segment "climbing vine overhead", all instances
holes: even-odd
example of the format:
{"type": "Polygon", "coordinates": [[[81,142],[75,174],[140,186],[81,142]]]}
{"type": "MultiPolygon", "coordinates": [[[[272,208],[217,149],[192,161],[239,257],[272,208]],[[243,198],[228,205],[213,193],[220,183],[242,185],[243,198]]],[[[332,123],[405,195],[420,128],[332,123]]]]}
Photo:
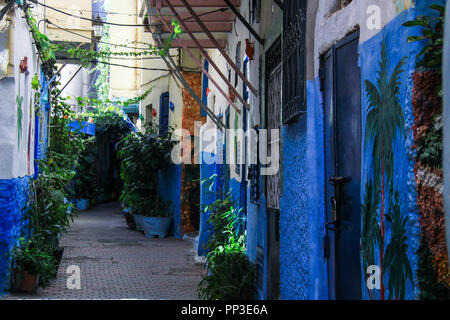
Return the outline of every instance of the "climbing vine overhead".
{"type": "MultiPolygon", "coordinates": [[[[388,211],[386,207],[386,201],[393,198],[395,187],[393,183],[395,163],[394,162],[394,155],[395,145],[402,142],[397,139],[399,132],[401,140],[404,140],[405,136],[404,128],[405,124],[402,107],[399,100],[400,78],[405,62],[405,58],[401,59],[396,66],[392,74],[389,75],[389,69],[388,53],[386,39],[383,38],[378,76],[375,84],[366,79],[365,84],[365,88],[368,100],[365,145],[370,151],[372,155],[374,171],[373,174],[373,185],[375,193],[380,193],[380,219],[381,241],[379,256],[379,266],[383,273],[384,250],[386,241],[385,236],[385,216],[388,211]]],[[[380,298],[385,299],[385,288],[382,276],[381,281],[380,298]]],[[[373,242],[373,240],[363,239],[363,242],[368,243],[373,242]]],[[[397,284],[400,280],[393,282],[390,281],[390,285],[397,284]]],[[[369,229],[373,227],[367,225],[362,227],[369,229]]],[[[371,223],[372,220],[367,220],[366,223],[371,223]]],[[[394,288],[389,288],[391,293],[394,288]]],[[[371,206],[377,206],[374,202],[371,206]]],[[[372,201],[377,199],[373,197],[372,201]]]]}
{"type": "Polygon", "coordinates": [[[26,20],[31,32],[47,75],[50,76],[54,70],[54,66],[56,62],[56,52],[65,53],[69,58],[78,60],[81,65],[85,67],[91,67],[93,63],[106,59],[112,56],[121,57],[126,57],[130,56],[137,57],[142,57],[151,55],[156,56],[163,56],[167,55],[173,41],[183,33],[180,26],[179,22],[174,19],[171,24],[174,26],[174,31],[166,41],[162,48],[155,47],[152,44],[140,42],[149,48],[142,48],[138,51],[116,52],[112,52],[110,49],[111,46],[120,47],[126,47],[126,44],[111,44],[104,50],[96,51],[83,49],[78,47],[74,47],[67,41],[63,43],[54,43],[45,35],[40,32],[36,20],[27,4],[23,4],[20,6],[24,11],[26,20]]]}
{"type": "Polygon", "coordinates": [[[39,55],[43,65],[43,69],[46,75],[50,77],[54,70],[54,65],[56,62],[55,46],[46,35],[42,34],[39,30],[36,20],[32,14],[31,9],[23,7],[25,15],[25,19],[29,27],[37,49],[39,55]]]}

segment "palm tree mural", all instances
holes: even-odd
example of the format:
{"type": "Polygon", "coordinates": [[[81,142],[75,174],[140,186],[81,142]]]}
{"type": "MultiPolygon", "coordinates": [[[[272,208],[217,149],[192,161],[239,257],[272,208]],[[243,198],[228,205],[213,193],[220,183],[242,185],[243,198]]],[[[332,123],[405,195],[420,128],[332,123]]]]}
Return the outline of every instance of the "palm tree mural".
{"type": "Polygon", "coordinates": [[[384,259],[385,267],[383,271],[383,275],[389,275],[389,299],[405,299],[406,286],[408,279],[412,281],[412,272],[408,256],[407,255],[407,234],[406,225],[408,222],[408,217],[403,217],[401,211],[398,190],[395,194],[395,203],[391,207],[390,213],[385,217],[391,225],[391,240],[387,247],[384,259]]]}
{"type": "MultiPolygon", "coordinates": [[[[365,271],[370,266],[375,265],[375,249],[381,250],[381,232],[378,220],[378,214],[380,198],[379,192],[374,192],[373,182],[369,181],[366,185],[364,200],[362,207],[363,226],[361,240],[361,246],[363,265],[365,271]]],[[[373,290],[369,290],[370,299],[374,299],[374,294],[373,290]]]]}
{"type": "MultiPolygon", "coordinates": [[[[376,85],[366,79],[365,84],[365,88],[368,99],[368,107],[367,112],[365,144],[366,148],[372,146],[372,152],[374,171],[374,176],[373,183],[375,192],[381,192],[380,212],[381,248],[379,255],[379,267],[383,271],[383,261],[385,241],[385,227],[384,222],[385,210],[386,194],[386,190],[392,190],[392,186],[394,173],[394,145],[398,133],[404,134],[404,118],[402,108],[399,100],[400,80],[400,76],[403,71],[402,68],[405,63],[405,58],[401,59],[389,77],[389,63],[387,53],[387,48],[386,39],[383,39],[381,51],[381,57],[376,85]]],[[[383,279],[381,279],[380,298],[384,301],[385,293],[383,279]]]]}

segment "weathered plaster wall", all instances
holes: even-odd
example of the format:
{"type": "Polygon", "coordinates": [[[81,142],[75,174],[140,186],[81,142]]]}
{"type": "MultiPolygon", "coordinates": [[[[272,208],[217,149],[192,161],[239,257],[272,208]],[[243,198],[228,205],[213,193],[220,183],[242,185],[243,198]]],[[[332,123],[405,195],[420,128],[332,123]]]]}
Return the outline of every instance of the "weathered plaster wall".
{"type": "Polygon", "coordinates": [[[316,23],[314,53],[314,63],[315,77],[317,77],[320,66],[320,56],[329,50],[331,46],[343,38],[352,31],[360,29],[360,43],[364,42],[378,33],[380,29],[368,27],[369,18],[373,15],[373,11],[368,11],[372,5],[379,9],[379,17],[380,27],[383,27],[397,15],[402,11],[412,6],[411,0],[354,0],[343,9],[336,11],[334,9],[336,1],[325,0],[321,0],[318,7],[316,23]]]}
{"type": "Polygon", "coordinates": [[[326,262],[323,257],[324,217],[324,194],[323,190],[324,172],[323,126],[322,97],[320,89],[320,81],[307,81],[307,115],[292,125],[284,126],[282,134],[283,138],[283,193],[281,201],[280,235],[281,253],[281,291],[282,299],[328,299],[326,266],[326,262]]]}
{"type": "MultiPolygon", "coordinates": [[[[201,107],[189,93],[186,89],[183,88],[182,93],[183,106],[182,113],[182,128],[189,131],[191,136],[194,136],[195,132],[195,122],[198,121],[204,123],[207,119],[201,115],[201,107]]],[[[181,217],[183,233],[195,231],[196,230],[191,219],[191,204],[187,198],[190,191],[198,182],[188,181],[189,178],[186,173],[190,170],[194,170],[191,165],[183,165],[182,174],[182,188],[181,195],[182,199],[181,208],[181,217]]],[[[193,90],[200,96],[202,90],[201,73],[197,72],[183,72],[184,77],[193,90]]],[[[193,143],[191,146],[192,150],[194,149],[193,143]]],[[[191,160],[194,164],[194,159],[191,160]]]]}

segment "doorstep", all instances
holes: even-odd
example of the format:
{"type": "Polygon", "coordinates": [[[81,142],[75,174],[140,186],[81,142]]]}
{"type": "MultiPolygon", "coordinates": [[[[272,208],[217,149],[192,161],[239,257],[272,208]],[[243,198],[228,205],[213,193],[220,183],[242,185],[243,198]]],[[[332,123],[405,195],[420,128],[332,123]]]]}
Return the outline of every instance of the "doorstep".
{"type": "Polygon", "coordinates": [[[195,254],[193,258],[196,265],[205,265],[207,260],[206,261],[206,257],[202,256],[198,256],[199,233],[197,232],[192,232],[184,234],[183,239],[184,240],[192,243],[193,247],[193,251],[195,254]]]}

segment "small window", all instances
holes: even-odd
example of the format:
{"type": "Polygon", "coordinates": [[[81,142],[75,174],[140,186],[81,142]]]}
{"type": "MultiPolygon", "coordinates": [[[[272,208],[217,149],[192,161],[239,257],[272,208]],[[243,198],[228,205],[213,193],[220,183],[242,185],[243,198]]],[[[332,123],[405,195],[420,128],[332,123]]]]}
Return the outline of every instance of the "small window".
{"type": "Polygon", "coordinates": [[[160,98],[160,115],[159,124],[160,134],[167,132],[169,123],[169,92],[162,94],[160,98]]]}

